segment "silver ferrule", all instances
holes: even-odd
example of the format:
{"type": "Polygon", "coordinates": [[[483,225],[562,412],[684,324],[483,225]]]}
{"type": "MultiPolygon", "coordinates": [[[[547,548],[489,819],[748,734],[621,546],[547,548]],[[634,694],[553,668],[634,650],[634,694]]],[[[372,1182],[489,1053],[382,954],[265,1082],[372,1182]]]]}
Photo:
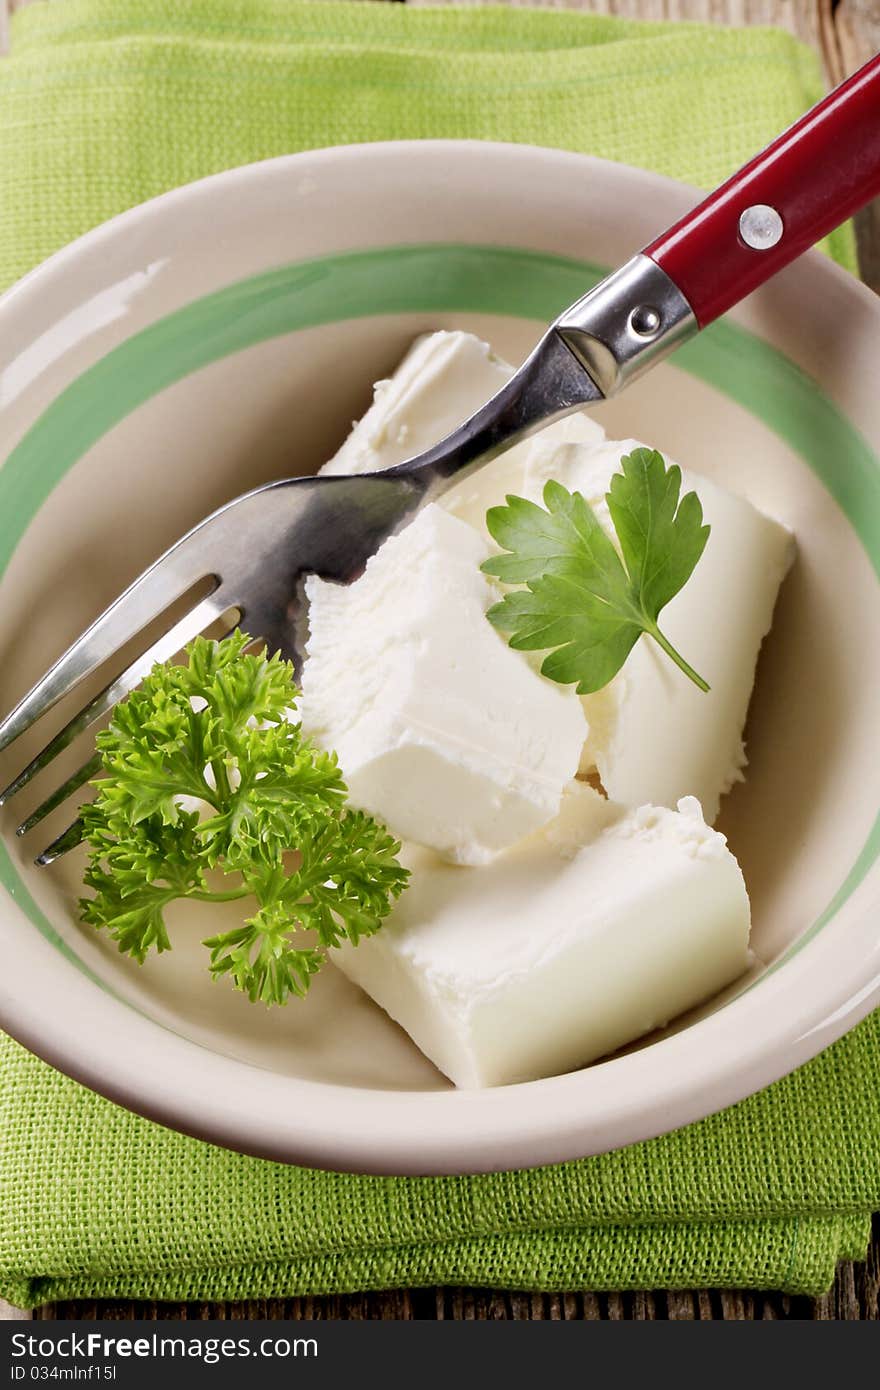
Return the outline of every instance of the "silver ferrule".
{"type": "Polygon", "coordinates": [[[594,380],[605,398],[611,396],[699,330],[699,326],[689,303],[673,281],[648,257],[639,253],[563,313],[553,326],[561,339],[594,380]]]}

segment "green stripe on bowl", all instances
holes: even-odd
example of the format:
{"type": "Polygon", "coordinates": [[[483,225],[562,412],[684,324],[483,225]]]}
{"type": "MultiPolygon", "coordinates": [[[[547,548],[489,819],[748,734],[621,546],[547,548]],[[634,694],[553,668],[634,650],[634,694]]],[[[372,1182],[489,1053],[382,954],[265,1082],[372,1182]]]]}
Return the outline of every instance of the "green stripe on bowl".
{"type": "MultiPolygon", "coordinates": [[[[289,265],[236,283],[193,302],[127,339],[71,383],[40,416],[0,469],[0,576],[33,517],[56,485],[95,442],[140,405],[183,377],[224,357],[280,335],[320,325],[376,315],[416,313],[479,313],[518,317],[546,323],[608,272],[596,264],[505,247],[440,244],[383,248],[339,254],[289,265]]],[[[748,409],[798,453],[840,505],[880,577],[880,462],[865,440],[813,381],[780,352],[731,322],[720,321],[677,352],[675,364],[748,409]],[[849,460],[845,472],[836,465],[840,456],[849,460]]],[[[813,924],[775,964],[776,969],[823,927],[864,879],[880,852],[880,816],[842,885],[813,924]]],[[[0,847],[0,881],[46,939],[86,970],[39,909],[5,848],[0,847]]]]}

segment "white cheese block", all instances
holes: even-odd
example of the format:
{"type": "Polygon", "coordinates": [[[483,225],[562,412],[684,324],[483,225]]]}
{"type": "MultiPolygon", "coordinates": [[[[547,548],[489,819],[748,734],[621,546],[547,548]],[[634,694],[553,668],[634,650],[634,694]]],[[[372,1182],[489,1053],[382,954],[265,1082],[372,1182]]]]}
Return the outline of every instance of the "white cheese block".
{"type": "MultiPolygon", "coordinates": [[[[742,736],[761,643],[770,628],[778,590],[793,557],[792,534],[744,500],[705,478],[682,469],[682,492],[696,490],[712,534],[691,579],[660,614],[661,631],[712,687],[707,694],[698,689],[650,639],[641,638],[618,676],[597,694],[583,698],[590,731],[582,756],[581,771],[596,769],[609,798],[631,806],[652,803],[672,808],[683,795],[698,797],[709,825],[717,818],[721,795],[742,778],[746,757],[742,736]]],[[[583,494],[610,535],[615,538],[605,499],[613,472],[619,471],[621,458],[641,445],[635,440],[611,441],[594,448],[537,439],[528,449],[523,494],[539,502],[546,480],[553,479],[583,494]]]]}
{"type": "MultiPolygon", "coordinates": [[[[489,400],[511,377],[515,368],[494,354],[489,345],[471,333],[443,330],[418,338],[391,377],[375,383],[373,404],[351,432],[335,456],[319,470],[323,474],[356,474],[387,469],[433,446],[489,400]]],[[[438,504],[483,532],[487,508],[503,501],[506,493],[522,491],[527,444],[521,444],[470,473],[441,497],[438,504]]],[[[536,437],[600,444],[605,436],[601,426],[586,413],[578,413],[549,426],[536,437]]]]}
{"type": "Polygon", "coordinates": [[[479,862],[523,838],[558,815],[563,788],[576,771],[588,727],[576,692],[545,679],[495,631],[484,615],[500,591],[478,568],[490,551],[484,539],[464,523],[431,503],[398,535],[385,543],[350,587],[331,584],[312,576],[306,582],[310,625],[300,707],[303,727],[322,747],[336,750],[352,803],[380,817],[396,835],[432,848],[461,862],[479,862]]]}
{"type": "Polygon", "coordinates": [[[364,988],[458,1087],[474,1088],[538,1079],[586,1064],[662,1025],[730,983],[747,968],[750,912],[742,874],[723,837],[705,826],[696,800],[683,799],[678,812],[650,807],[628,812],[605,801],[584,784],[574,783],[566,794],[558,821],[479,869],[452,866],[425,850],[407,847],[403,858],[412,871],[411,882],[381,930],[355,947],[347,943],[331,957],[350,979],[364,988]]]}
{"type": "Polygon", "coordinates": [[[417,339],[391,377],[375,383],[373,404],[355,426],[334,457],[319,471],[323,474],[352,474],[376,471],[393,466],[431,447],[490,399],[512,377],[513,367],[494,355],[489,345],[472,334],[455,331],[439,331],[417,339]]]}

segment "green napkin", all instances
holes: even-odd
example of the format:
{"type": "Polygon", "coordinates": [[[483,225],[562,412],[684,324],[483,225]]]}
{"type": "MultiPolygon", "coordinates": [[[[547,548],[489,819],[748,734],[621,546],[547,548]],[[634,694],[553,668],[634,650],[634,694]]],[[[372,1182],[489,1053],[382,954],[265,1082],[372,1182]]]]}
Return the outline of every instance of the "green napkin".
{"type": "MultiPolygon", "coordinates": [[[[437,1283],[463,1283],[537,1289],[752,1286],[818,1294],[830,1285],[837,1258],[865,1255],[872,1209],[880,1206],[880,1013],[811,1064],[741,1105],[667,1137],[601,1157],[532,1171],[446,1179],[371,1178],[290,1168],[229,1153],[138,1119],[58,1074],[7,1039],[0,1042],[0,1292],[20,1306],[68,1297],[249,1298],[437,1283]]],[[[343,142],[405,137],[467,136],[538,143],[594,152],[708,186],[721,178],[818,97],[821,87],[815,56],[781,32],[630,23],[563,11],[492,8],[407,9],[403,6],[261,0],[68,0],[15,15],[12,56],[0,63],[0,284],[6,284],[72,237],[136,202],[211,171],[288,151],[343,142]]],[[[851,232],[836,232],[829,248],[844,264],[854,265],[851,232]]]]}

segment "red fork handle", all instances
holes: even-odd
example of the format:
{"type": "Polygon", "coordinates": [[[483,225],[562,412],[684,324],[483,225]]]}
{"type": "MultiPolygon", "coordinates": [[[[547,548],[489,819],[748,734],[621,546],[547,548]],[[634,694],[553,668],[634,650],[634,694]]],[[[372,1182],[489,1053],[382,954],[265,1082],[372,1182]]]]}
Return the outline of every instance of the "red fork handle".
{"type": "Polygon", "coordinates": [[[683,218],[643,250],[669,276],[689,302],[702,329],[880,193],[880,59],[877,55],[812,109],[683,218]]]}

